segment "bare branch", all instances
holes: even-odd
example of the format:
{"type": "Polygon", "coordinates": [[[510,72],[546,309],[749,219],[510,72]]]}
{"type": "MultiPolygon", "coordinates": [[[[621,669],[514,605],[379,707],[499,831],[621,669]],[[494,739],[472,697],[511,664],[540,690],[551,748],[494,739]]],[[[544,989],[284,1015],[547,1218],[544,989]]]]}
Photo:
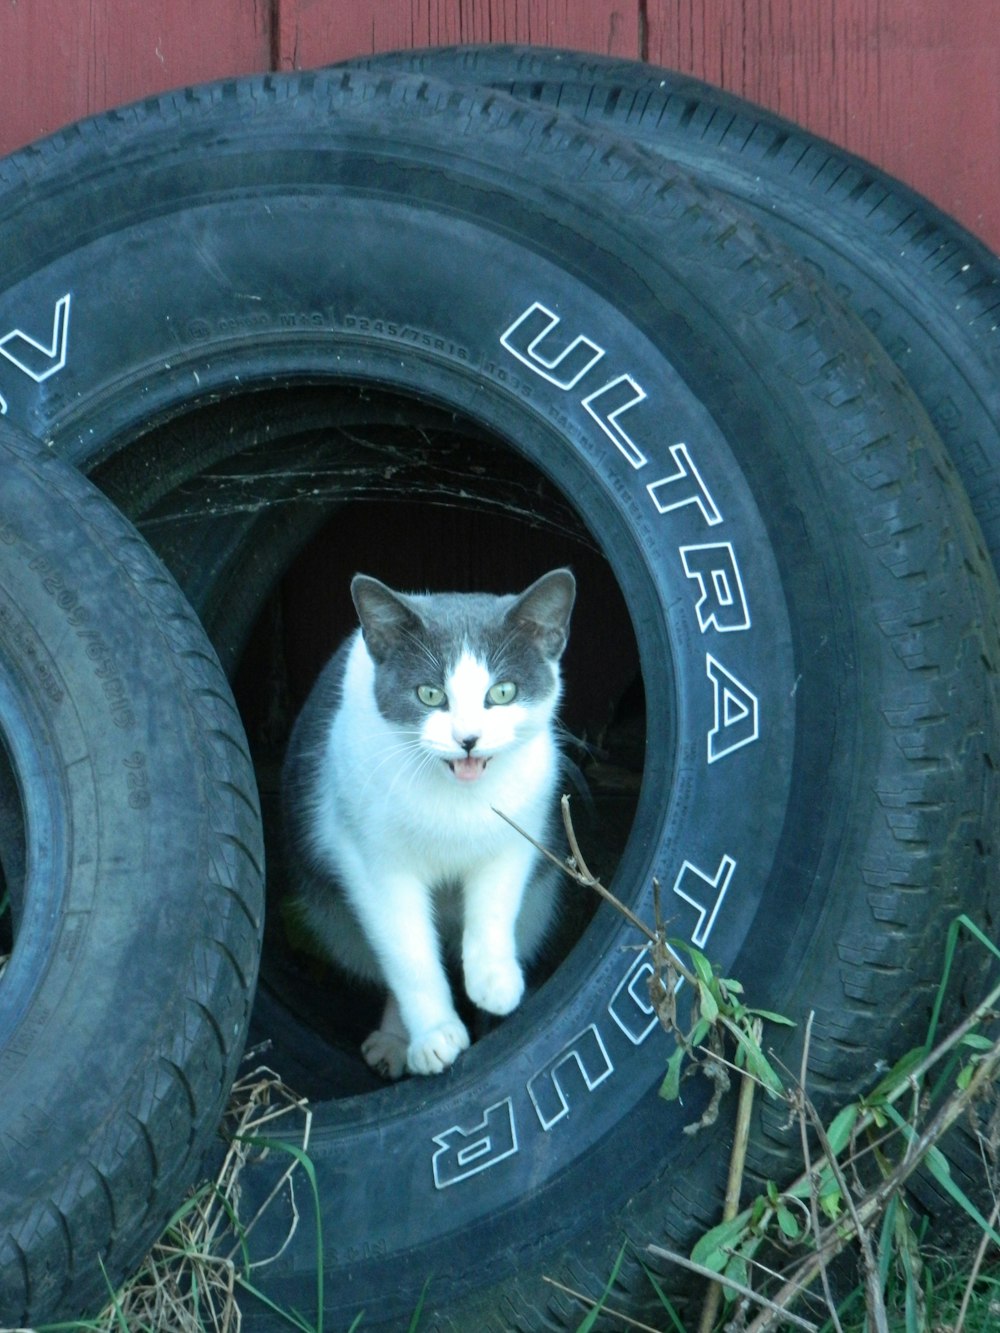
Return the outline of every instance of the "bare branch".
{"type": "MultiPolygon", "coordinates": [[[[733,1143],[722,1216],[723,1223],[737,1216],[747,1153],[755,1088],[755,1080],[748,1070],[742,1070],[733,1143]]],[[[710,1333],[715,1323],[722,1297],[722,1285],[716,1280],[709,1286],[700,1319],[699,1333],[710,1333]]],[[[753,1024],[751,1037],[759,1044],[763,1028],[762,1022],[758,1017],[753,1024]]]]}
{"type": "MultiPolygon", "coordinates": [[[[983,1232],[968,1277],[959,1311],[954,1324],[953,1333],[963,1333],[965,1321],[975,1285],[978,1279],[990,1240],[989,1232],[983,1232]]],[[[995,1204],[989,1219],[989,1226],[994,1231],[1000,1218],[1000,1198],[995,1204]]]]}
{"type": "Polygon", "coordinates": [[[678,1265],[698,1275],[718,1282],[784,1320],[811,1333],[818,1333],[818,1326],[791,1312],[784,1306],[779,1305],[760,1294],[728,1277],[674,1252],[656,1245],[648,1245],[648,1252],[658,1258],[678,1265]]]}
{"type": "MultiPolygon", "coordinates": [[[[583,887],[591,888],[620,912],[637,929],[654,944],[657,939],[656,934],[590,872],[582,858],[578,861],[572,851],[576,843],[575,833],[570,842],[572,861],[566,861],[556,856],[500,809],[493,807],[494,812],[525,838],[544,856],[583,887]]],[[[564,822],[570,830],[572,825],[569,819],[569,797],[565,795],[561,798],[564,822]]]]}
{"type": "MultiPolygon", "coordinates": [[[[543,1275],[542,1280],[562,1292],[581,1302],[590,1309],[597,1307],[598,1303],[595,1299],[568,1286],[548,1276],[543,1275]]],[[[660,1331],[636,1320],[613,1308],[606,1306],[601,1306],[602,1312],[643,1333],[660,1333],[660,1331]]]]}
{"type": "MultiPolygon", "coordinates": [[[[798,1114],[804,1166],[807,1177],[812,1178],[811,1156],[805,1107],[808,1065],[814,1011],[810,1009],[805,1028],[799,1082],[799,1103],[798,1114]]],[[[843,1332],[830,1286],[825,1258],[821,1251],[817,1249],[820,1279],[828,1310],[837,1333],[843,1332]]],[[[818,1241],[821,1229],[817,1188],[813,1185],[809,1191],[810,1214],[814,1238],[818,1241]]]]}

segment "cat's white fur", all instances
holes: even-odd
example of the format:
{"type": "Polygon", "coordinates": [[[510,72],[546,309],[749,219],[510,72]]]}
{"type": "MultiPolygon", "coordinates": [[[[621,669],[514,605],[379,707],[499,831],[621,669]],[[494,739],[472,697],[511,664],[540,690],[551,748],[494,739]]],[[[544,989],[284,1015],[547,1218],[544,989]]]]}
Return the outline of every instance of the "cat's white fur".
{"type": "Polygon", "coordinates": [[[465,647],[446,681],[447,708],[429,709],[419,728],[404,730],[381,715],[375,695],[376,667],[359,630],[348,647],[341,696],[304,790],[306,859],[334,876],[342,891],[302,895],[306,919],[332,956],[351,972],[384,982],[390,992],[381,1025],[363,1044],[365,1059],[387,1077],[443,1072],[469,1044],[468,1031],[456,1012],[442,957],[442,940],[458,943],[465,990],[476,1006],[501,1016],[517,1007],[525,988],[520,960],[532,958],[547,931],[555,909],[555,886],[543,878],[524,895],[539,861],[534,846],[496,812],[501,810],[534,838],[544,841],[556,792],[559,763],[552,722],[561,687],[556,660],[546,664],[552,675],[551,691],[542,698],[486,707],[487,690],[496,683],[487,666],[465,647]],[[457,775],[468,752],[485,767],[466,762],[472,779],[457,775]]]}

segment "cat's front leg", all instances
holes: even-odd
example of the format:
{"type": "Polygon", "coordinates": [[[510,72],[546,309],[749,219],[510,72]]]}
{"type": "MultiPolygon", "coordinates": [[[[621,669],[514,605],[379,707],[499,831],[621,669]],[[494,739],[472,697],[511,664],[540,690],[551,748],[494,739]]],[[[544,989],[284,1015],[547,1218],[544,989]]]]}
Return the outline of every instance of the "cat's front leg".
{"type": "Polygon", "coordinates": [[[430,1075],[442,1073],[452,1065],[462,1051],[467,1049],[470,1041],[467,1029],[456,1013],[450,1018],[419,1034],[411,1040],[407,1048],[406,1067],[411,1074],[430,1075]]]}
{"type": "Polygon", "coordinates": [[[389,991],[379,1027],[368,1036],[361,1047],[366,1063],[386,1080],[397,1080],[406,1071],[417,1074],[434,1074],[444,1072],[470,1043],[464,1024],[456,1016],[419,1035],[413,1042],[403,1021],[399,1004],[395,996],[389,991]]]}
{"type": "Polygon", "coordinates": [[[428,891],[417,879],[395,875],[382,880],[377,897],[368,894],[359,909],[367,935],[378,958],[389,994],[381,1025],[361,1046],[367,1063],[385,1076],[396,1079],[405,1069],[414,1074],[443,1073],[470,1044],[467,1030],[455,1011],[450,986],[440,959],[440,949],[428,891]]]}
{"type": "Polygon", "coordinates": [[[465,919],[463,932],[462,959],[466,992],[474,1004],[492,1014],[505,1015],[513,1011],[521,1001],[524,991],[523,973],[517,954],[515,930],[525,888],[534,864],[535,852],[516,846],[468,876],[465,885],[465,919]]]}
{"type": "Polygon", "coordinates": [[[403,1024],[396,998],[388,992],[379,1027],[366,1038],[361,1047],[363,1056],[367,1064],[385,1080],[398,1080],[406,1070],[409,1036],[403,1024]]]}

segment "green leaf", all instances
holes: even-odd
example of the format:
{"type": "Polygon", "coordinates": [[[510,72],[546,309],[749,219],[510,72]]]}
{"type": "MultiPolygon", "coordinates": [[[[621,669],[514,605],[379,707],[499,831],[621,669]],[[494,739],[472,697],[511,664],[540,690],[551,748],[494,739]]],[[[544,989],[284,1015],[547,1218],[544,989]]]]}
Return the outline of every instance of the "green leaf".
{"type": "Polygon", "coordinates": [[[773,1023],[790,1027],[797,1027],[796,1022],[785,1016],[772,1011],[756,1008],[749,1008],[745,1011],[751,1015],[763,1018],[768,1021],[773,1023]]]}
{"type": "Polygon", "coordinates": [[[688,1043],[693,1048],[699,1047],[704,1041],[712,1025],[702,1017],[689,1034],[688,1043]]]}
{"type": "Polygon", "coordinates": [[[673,1305],[665,1293],[655,1274],[640,1261],[642,1267],[645,1274],[673,1325],[674,1333],[686,1333],[683,1324],[673,1305]]]}
{"type": "Polygon", "coordinates": [[[128,1326],[119,1298],[114,1288],[111,1284],[102,1257],[98,1255],[98,1261],[110,1298],[115,1317],[115,1323],[121,1326],[122,1333],[129,1333],[128,1326]]]}
{"type": "Polygon", "coordinates": [[[801,1228],[797,1217],[784,1205],[779,1203],[776,1214],[779,1227],[783,1235],[792,1240],[797,1240],[801,1233],[801,1228]]]}
{"type": "MultiPolygon", "coordinates": [[[[294,1311],[285,1309],[277,1304],[259,1288],[238,1273],[234,1279],[238,1285],[249,1293],[283,1320],[301,1333],[316,1333],[317,1326],[306,1321],[301,1315],[294,1311]]],[[[360,1322],[364,1312],[357,1316],[352,1328],[360,1322]]]]}
{"type": "Polygon", "coordinates": [[[719,1015],[719,1007],[715,998],[710,989],[699,979],[698,988],[701,1017],[709,1023],[714,1023],[719,1015]]]}
{"type": "Polygon", "coordinates": [[[906,1081],[914,1068],[924,1059],[926,1052],[923,1047],[917,1047],[904,1054],[883,1077],[869,1094],[864,1099],[866,1105],[872,1108],[900,1085],[906,1081]]]}
{"type": "Polygon", "coordinates": [[[988,1051],[992,1049],[993,1043],[990,1039],[981,1034],[970,1032],[965,1035],[961,1040],[959,1044],[980,1051],[988,1051]]]}
{"type": "Polygon", "coordinates": [[[715,1272],[723,1272],[730,1257],[728,1251],[732,1249],[744,1235],[750,1215],[749,1210],[745,1210],[734,1218],[719,1224],[701,1236],[691,1251],[691,1259],[715,1272]]]}
{"type": "MultiPolygon", "coordinates": [[[[237,1135],[236,1141],[255,1147],[268,1149],[291,1156],[306,1176],[312,1196],[316,1234],[315,1270],[316,1274],[316,1332],[324,1333],[324,1263],[322,1218],[320,1194],[314,1164],[305,1150],[292,1143],[263,1136],[253,1136],[237,1135]]],[[[288,1317],[287,1312],[281,1311],[284,1317],[288,1317]]],[[[252,1291],[248,1282],[244,1284],[252,1291]]]]}
{"type": "MultiPolygon", "coordinates": [[[[983,1233],[988,1236],[994,1245],[1000,1246],[1000,1235],[958,1185],[952,1177],[949,1164],[940,1149],[933,1147],[927,1153],[925,1159],[928,1169],[944,1190],[953,1200],[976,1224],[983,1233]]],[[[911,1142],[917,1137],[912,1127],[892,1106],[886,1107],[887,1117],[891,1119],[911,1142]]]]}
{"type": "Polygon", "coordinates": [[[851,1103],[843,1107],[834,1118],[826,1132],[827,1141],[834,1156],[838,1156],[848,1144],[854,1127],[857,1121],[860,1109],[856,1103],[851,1103]]]}
{"type": "Polygon", "coordinates": [[[686,948],[694,971],[698,979],[706,985],[710,985],[715,979],[712,967],[706,956],[691,945],[687,945],[686,948]]]}
{"type": "Polygon", "coordinates": [[[686,1053],[683,1047],[678,1045],[667,1061],[667,1071],[659,1090],[660,1097],[668,1101],[678,1100],[680,1093],[680,1083],[681,1067],[686,1053]]]}
{"type": "Polygon", "coordinates": [[[737,1030],[736,1035],[740,1045],[740,1049],[744,1052],[748,1070],[773,1094],[780,1097],[784,1092],[783,1085],[758,1045],[737,1030]]]}
{"type": "Polygon", "coordinates": [[[878,1287],[882,1294],[886,1293],[889,1273],[896,1260],[896,1247],[895,1240],[897,1232],[896,1222],[899,1206],[899,1195],[894,1195],[887,1204],[881,1224],[878,1251],[878,1287]]]}
{"type": "Polygon", "coordinates": [[[836,1179],[830,1165],[821,1160],[814,1169],[811,1177],[801,1178],[790,1186],[785,1192],[787,1196],[797,1198],[808,1198],[814,1189],[819,1196],[833,1192],[837,1187],[836,1179]]]}
{"type": "Polygon", "coordinates": [[[944,966],[933,1007],[924,1048],[929,1051],[935,1040],[938,1023],[948,987],[959,930],[964,928],[996,957],[1000,958],[1000,950],[967,915],[961,914],[952,920],[946,938],[944,966]]]}
{"type": "MultiPolygon", "coordinates": [[[[738,1253],[733,1255],[723,1271],[725,1276],[735,1282],[745,1287],[749,1285],[749,1269],[746,1259],[738,1253]]],[[[723,1292],[727,1304],[735,1299],[736,1293],[725,1286],[723,1292]]]]}
{"type": "Polygon", "coordinates": [[[431,1279],[429,1275],[425,1280],[417,1305],[412,1316],[409,1328],[408,1333],[417,1333],[431,1279]]]}
{"type": "Polygon", "coordinates": [[[932,1145],[928,1148],[925,1159],[928,1168],[938,1181],[946,1188],[952,1179],[950,1164],[940,1148],[932,1145]]]}
{"type": "Polygon", "coordinates": [[[841,1214],[842,1196],[839,1186],[834,1188],[819,1195],[818,1202],[823,1213],[832,1221],[836,1221],[841,1214]]]}

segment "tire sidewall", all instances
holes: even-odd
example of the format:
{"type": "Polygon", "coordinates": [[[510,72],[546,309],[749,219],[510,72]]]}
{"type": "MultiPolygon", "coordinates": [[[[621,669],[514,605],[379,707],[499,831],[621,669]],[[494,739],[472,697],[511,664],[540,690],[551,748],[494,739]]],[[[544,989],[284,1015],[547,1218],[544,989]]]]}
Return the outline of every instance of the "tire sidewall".
{"type": "MultiPolygon", "coordinates": [[[[509,213],[491,223],[477,186],[450,180],[446,197],[388,189],[397,164],[376,155],[387,189],[373,212],[374,183],[327,187],[325,168],[306,181],[274,182],[263,153],[259,187],[171,196],[157,171],[152,205],[74,236],[65,199],[45,221],[53,241],[42,262],[18,264],[0,297],[0,329],[52,331],[53,356],[32,373],[6,366],[1,388],[10,414],[51,439],[80,467],[96,467],[153,423],[216,397],[274,384],[342,381],[409,394],[459,413],[511,443],[569,498],[610,562],[630,608],[647,698],[647,762],[633,833],[611,887],[648,920],[656,880],[676,935],[708,950],[727,974],[754,966],[766,1002],[779,1003],[798,983],[810,955],[790,947],[848,909],[820,886],[838,856],[864,845],[869,829],[841,754],[859,754],[868,775],[883,761],[877,746],[851,747],[878,710],[878,632],[863,637],[849,607],[866,603],[868,558],[835,530],[853,492],[836,467],[820,478],[821,448],[799,449],[809,423],[794,392],[777,398],[761,373],[772,353],[764,347],[755,366],[726,332],[722,313],[675,279],[648,305],[630,263],[640,252],[596,222],[583,239],[571,215],[554,228],[536,200],[507,198],[509,213]],[[50,374],[61,336],[60,303],[68,297],[66,362],[50,374]],[[798,689],[806,645],[821,639],[824,651],[810,660],[810,689],[798,689]],[[728,603],[711,576],[728,574],[728,603]]],[[[625,1200],[631,1181],[657,1170],[695,1108],[656,1101],[665,1055],[645,986],[652,968],[633,929],[605,910],[543,991],[439,1082],[416,1082],[330,1108],[315,1147],[325,1237],[336,1237],[346,1208],[356,1243],[328,1242],[327,1274],[351,1269],[350,1302],[378,1299],[385,1318],[401,1312],[412,1296],[385,1292],[386,1262],[425,1274],[432,1247],[447,1237],[456,1292],[476,1286],[483,1238],[523,1253],[552,1240],[552,1223],[602,1164],[604,1209],[625,1200]],[[371,1173],[374,1139],[392,1171],[371,1173]],[[415,1216],[425,1240],[413,1246],[415,1216]]],[[[277,1286],[295,1281],[293,1259],[272,1269],[277,1286]]],[[[731,261],[720,253],[716,277],[724,285],[731,261]]]]}

